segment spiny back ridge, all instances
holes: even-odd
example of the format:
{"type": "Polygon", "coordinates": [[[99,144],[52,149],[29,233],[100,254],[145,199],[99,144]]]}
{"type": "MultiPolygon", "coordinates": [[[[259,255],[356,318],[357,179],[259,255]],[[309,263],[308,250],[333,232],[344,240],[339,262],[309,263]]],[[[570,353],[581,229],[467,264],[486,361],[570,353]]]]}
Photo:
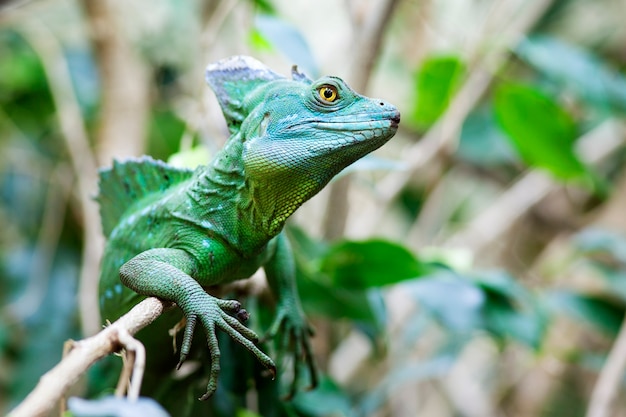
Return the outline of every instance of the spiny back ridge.
{"type": "Polygon", "coordinates": [[[96,199],[99,203],[104,235],[108,237],[129,207],[144,197],[153,193],[161,192],[190,178],[194,174],[192,170],[177,168],[147,156],[132,158],[120,162],[114,160],[113,167],[99,170],[99,193],[96,199]]]}

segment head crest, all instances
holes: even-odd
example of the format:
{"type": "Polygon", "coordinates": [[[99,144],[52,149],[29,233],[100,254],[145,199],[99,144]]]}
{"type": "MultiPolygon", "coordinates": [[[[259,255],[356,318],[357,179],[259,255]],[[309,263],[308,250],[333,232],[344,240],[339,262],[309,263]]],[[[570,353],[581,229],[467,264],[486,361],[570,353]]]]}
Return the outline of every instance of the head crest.
{"type": "Polygon", "coordinates": [[[237,132],[246,115],[243,109],[243,102],[247,94],[266,82],[286,78],[274,72],[256,59],[246,56],[233,56],[208,65],[206,69],[205,77],[207,82],[214,91],[228,124],[231,133],[237,132]]]}

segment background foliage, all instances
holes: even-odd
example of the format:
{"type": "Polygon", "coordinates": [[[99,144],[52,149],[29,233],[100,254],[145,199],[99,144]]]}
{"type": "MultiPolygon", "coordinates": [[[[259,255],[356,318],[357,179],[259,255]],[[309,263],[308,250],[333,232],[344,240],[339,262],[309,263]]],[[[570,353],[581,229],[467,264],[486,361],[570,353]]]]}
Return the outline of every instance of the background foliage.
{"type": "MultiPolygon", "coordinates": [[[[626,336],[622,326],[626,305],[626,185],[625,168],[626,62],[626,3],[620,0],[524,0],[316,1],[106,1],[50,0],[3,2],[0,8],[0,225],[0,412],[10,410],[26,396],[44,372],[60,360],[64,340],[92,334],[101,327],[94,294],[102,245],[95,202],[96,166],[111,164],[111,159],[146,153],[165,160],[204,161],[227,138],[225,123],[201,73],[206,64],[231,54],[251,54],[286,75],[293,62],[312,77],[328,73],[342,76],[359,91],[391,101],[402,111],[401,129],[391,142],[301,209],[287,228],[295,248],[302,301],[316,328],[315,351],[323,373],[321,388],[281,402],[274,383],[261,378],[251,396],[236,375],[256,376],[245,352],[223,348],[223,388],[214,398],[211,415],[368,416],[591,416],[626,415],[623,378],[626,352],[617,341],[626,336]],[[604,399],[617,399],[612,411],[604,399]]],[[[107,378],[107,365],[100,365],[76,386],[76,395],[95,397],[111,391],[115,381],[107,378]]],[[[248,308],[262,319],[271,311],[261,290],[242,295],[248,308]]],[[[179,407],[190,409],[195,399],[175,398],[179,407]]]]}

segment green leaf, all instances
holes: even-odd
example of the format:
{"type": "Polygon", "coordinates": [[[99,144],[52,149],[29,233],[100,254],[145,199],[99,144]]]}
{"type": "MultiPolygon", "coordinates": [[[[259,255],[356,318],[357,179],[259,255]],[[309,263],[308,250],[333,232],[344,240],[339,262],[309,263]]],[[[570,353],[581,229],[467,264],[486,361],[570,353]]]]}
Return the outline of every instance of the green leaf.
{"type": "Polygon", "coordinates": [[[202,145],[197,146],[187,150],[177,152],[173,154],[168,158],[167,163],[176,167],[194,169],[200,165],[206,165],[210,160],[210,152],[206,146],[202,145]]]}
{"type": "Polygon", "coordinates": [[[361,289],[384,286],[423,275],[429,270],[429,266],[420,262],[403,246],[383,240],[370,240],[366,241],[344,241],[333,246],[321,260],[320,270],[330,277],[335,287],[350,289],[361,289]]]}
{"type": "Polygon", "coordinates": [[[135,401],[130,401],[125,398],[121,398],[113,396],[109,396],[96,400],[89,400],[73,397],[68,400],[68,407],[75,417],[100,417],[134,415],[142,415],[158,417],[168,417],[169,415],[157,402],[150,398],[145,397],[141,397],[135,401]]]}
{"type": "Polygon", "coordinates": [[[583,176],[587,172],[585,167],[576,155],[574,149],[574,143],[577,136],[577,129],[573,118],[552,99],[534,87],[525,85],[504,83],[499,86],[495,94],[494,109],[498,122],[524,161],[529,165],[546,169],[558,178],[567,179],[583,176]]]}
{"type": "Polygon", "coordinates": [[[301,229],[294,226],[288,226],[287,231],[289,239],[292,245],[295,259],[299,294],[305,311],[309,314],[325,317],[335,320],[342,318],[360,322],[361,329],[372,339],[382,331],[386,314],[378,296],[371,291],[375,289],[348,289],[335,286],[330,277],[326,274],[320,271],[321,260],[332,250],[323,242],[312,239],[301,229]]]}
{"type": "Polygon", "coordinates": [[[152,113],[149,127],[148,148],[147,153],[157,159],[166,160],[169,156],[178,150],[180,143],[180,139],[185,131],[186,125],[175,113],[168,109],[155,109],[152,113]]]}
{"type": "Polygon", "coordinates": [[[618,304],[613,300],[596,296],[585,295],[567,291],[556,291],[549,295],[549,302],[552,307],[569,315],[577,320],[583,320],[597,328],[612,335],[616,335],[618,332],[624,317],[624,304],[618,304]]]}
{"type": "Polygon", "coordinates": [[[582,231],[575,236],[573,240],[574,245],[586,255],[591,256],[597,255],[611,258],[617,261],[623,265],[626,265],[626,236],[620,233],[613,231],[596,228],[589,228],[582,231]]]}
{"type": "Polygon", "coordinates": [[[418,301],[420,308],[432,315],[446,329],[459,332],[469,332],[481,326],[482,322],[482,311],[486,298],[484,293],[472,281],[463,278],[451,272],[443,272],[443,273],[417,280],[408,284],[407,289],[418,301]]]}
{"type": "Polygon", "coordinates": [[[486,298],[483,309],[484,328],[500,339],[510,338],[523,343],[535,349],[539,349],[547,327],[548,317],[536,298],[507,273],[497,271],[489,273],[484,273],[475,278],[475,283],[484,291],[486,298]]]}
{"type": "Polygon", "coordinates": [[[302,304],[305,311],[311,314],[329,318],[335,320],[344,318],[357,321],[361,321],[376,328],[380,328],[378,316],[370,304],[370,299],[366,290],[350,290],[342,288],[336,288],[324,281],[323,276],[318,275],[312,276],[306,274],[299,270],[298,273],[298,288],[302,304]]]}
{"type": "Polygon", "coordinates": [[[255,28],[264,39],[283,53],[289,59],[306,73],[311,76],[317,77],[319,71],[315,60],[306,40],[298,29],[294,26],[277,17],[266,14],[258,14],[255,19],[255,28]]]}
{"type": "Polygon", "coordinates": [[[532,36],[521,42],[517,47],[515,52],[522,59],[542,73],[549,79],[559,84],[559,88],[565,88],[574,92],[585,101],[601,108],[614,107],[622,111],[626,111],[626,78],[612,69],[597,56],[589,51],[555,38],[547,36],[532,36]]]}
{"type": "Polygon", "coordinates": [[[323,378],[320,382],[319,386],[314,390],[309,392],[301,392],[297,394],[293,401],[294,407],[298,410],[299,414],[310,417],[347,417],[353,415],[352,407],[352,403],[348,395],[338,385],[328,378],[323,378]]]}
{"type": "Polygon", "coordinates": [[[249,42],[254,49],[258,51],[272,51],[273,47],[270,41],[265,38],[261,32],[257,29],[253,28],[250,32],[249,37],[249,42]]]}
{"type": "Polygon", "coordinates": [[[257,413],[247,409],[238,409],[237,412],[236,417],[263,417],[259,414],[257,414],[257,413]]]}
{"type": "Polygon", "coordinates": [[[494,117],[493,108],[480,108],[470,113],[463,124],[457,154],[462,159],[481,167],[495,167],[517,162],[519,159],[515,151],[506,136],[499,127],[494,117]]]}
{"type": "Polygon", "coordinates": [[[412,115],[414,121],[419,127],[424,129],[429,127],[436,122],[441,115],[447,108],[451,100],[458,89],[466,73],[466,67],[459,57],[453,56],[431,56],[425,60],[416,75],[416,101],[415,108],[412,115]]]}

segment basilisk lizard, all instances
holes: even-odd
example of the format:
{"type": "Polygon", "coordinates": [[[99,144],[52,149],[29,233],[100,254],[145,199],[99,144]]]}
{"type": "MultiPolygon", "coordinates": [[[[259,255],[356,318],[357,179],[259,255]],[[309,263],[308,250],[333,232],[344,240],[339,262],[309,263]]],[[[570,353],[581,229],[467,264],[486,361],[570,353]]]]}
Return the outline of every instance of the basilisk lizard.
{"type": "Polygon", "coordinates": [[[384,144],[395,134],[401,115],[392,104],[358,95],[338,77],[324,77],[314,82],[293,67],[291,79],[281,76],[252,58],[237,56],[208,65],[205,78],[216,94],[231,135],[224,147],[209,164],[193,170],[179,169],[147,157],[114,163],[112,168],[100,171],[99,201],[104,232],[108,239],[103,260],[100,282],[100,302],[104,320],[115,320],[143,297],[152,296],[175,302],[186,318],[180,353],[179,367],[188,356],[195,327],[200,324],[206,334],[211,361],[207,389],[201,400],[209,398],[216,390],[220,365],[220,352],[216,332],[219,328],[246,348],[267,368],[275,373],[274,361],[258,348],[256,334],[244,325],[247,314],[238,301],[220,299],[208,294],[203,288],[247,278],[262,266],[276,301],[276,316],[268,332],[269,337],[285,331],[299,361],[304,360],[310,369],[313,386],[316,380],[310,341],[311,329],[303,313],[296,290],[295,269],[289,242],[281,231],[288,217],[303,203],[317,193],[342,169],[384,144]]]}

